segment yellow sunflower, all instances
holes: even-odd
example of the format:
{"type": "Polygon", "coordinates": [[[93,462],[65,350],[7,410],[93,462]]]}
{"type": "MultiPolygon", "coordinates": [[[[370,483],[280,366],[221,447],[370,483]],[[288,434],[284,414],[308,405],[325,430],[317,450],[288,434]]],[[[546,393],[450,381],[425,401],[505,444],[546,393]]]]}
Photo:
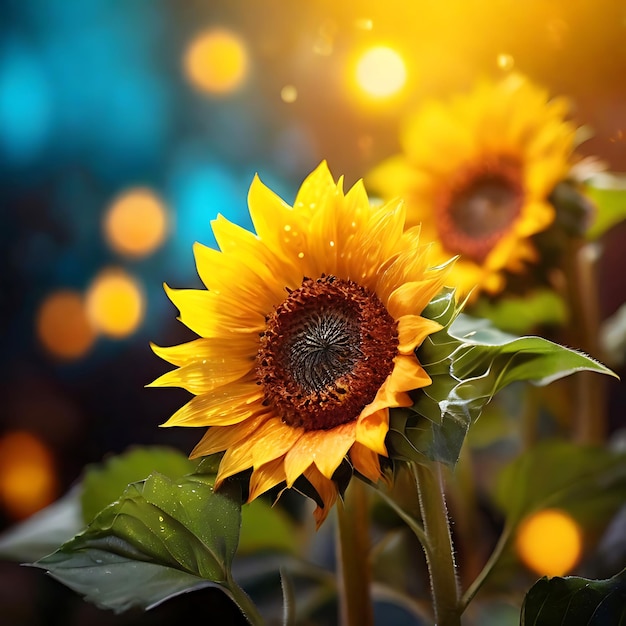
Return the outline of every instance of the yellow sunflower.
{"type": "Polygon", "coordinates": [[[549,100],[547,93],[518,74],[512,74],[497,82],[480,81],[471,93],[458,95],[447,102],[429,101],[407,119],[401,135],[402,153],[379,164],[365,178],[368,189],[384,199],[401,196],[407,203],[407,225],[422,224],[422,237],[433,242],[433,260],[461,255],[449,279],[462,296],[476,287],[473,297],[482,290],[495,294],[505,287],[504,271],[519,273],[539,256],[529,237],[546,229],[555,219],[555,211],[548,199],[556,184],[566,178],[571,167],[576,127],[566,120],[568,105],[564,98],[549,100]]]}
{"type": "Polygon", "coordinates": [[[408,392],[432,383],[414,353],[426,336],[440,329],[440,324],[419,315],[426,305],[442,288],[451,263],[435,268],[428,266],[428,246],[419,246],[419,227],[406,230],[403,202],[396,200],[379,207],[371,206],[361,180],[345,195],[324,162],[303,182],[292,208],[255,177],[249,191],[249,210],[257,234],[237,226],[220,216],[211,223],[220,251],[196,243],[194,250],[198,272],[207,290],[165,290],[180,312],[180,320],[200,337],[188,343],[171,347],[153,347],[156,354],[177,367],[154,381],[152,386],[179,386],[196,395],[163,425],[168,426],[206,426],[208,430],[192,452],[192,458],[224,451],[216,481],[216,488],[228,477],[250,469],[249,500],[282,483],[289,489],[303,475],[316,490],[324,504],[314,512],[319,526],[338,496],[332,476],[346,456],[356,471],[375,482],[382,476],[379,455],[387,456],[385,444],[390,408],[412,405],[408,392]]]}

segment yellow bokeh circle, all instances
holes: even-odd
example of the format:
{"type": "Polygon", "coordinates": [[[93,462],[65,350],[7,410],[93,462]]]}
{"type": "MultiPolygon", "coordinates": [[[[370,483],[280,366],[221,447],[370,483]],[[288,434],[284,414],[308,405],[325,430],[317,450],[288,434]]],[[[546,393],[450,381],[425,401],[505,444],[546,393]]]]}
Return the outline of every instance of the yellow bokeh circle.
{"type": "Polygon", "coordinates": [[[92,346],[96,335],[87,317],[83,296],[78,292],[67,289],[62,289],[47,296],[41,304],[38,310],[35,323],[37,336],[44,348],[51,354],[59,359],[68,360],[76,359],[86,354],[92,346]]]}
{"type": "Polygon", "coordinates": [[[159,247],[166,237],[168,228],[168,218],[167,211],[163,203],[155,193],[146,188],[135,188],[127,191],[116,198],[106,212],[103,226],[106,239],[111,247],[119,253],[133,257],[141,257],[149,254],[159,247]]]}
{"type": "Polygon", "coordinates": [[[27,517],[51,503],[57,496],[59,487],[53,457],[46,445],[33,435],[25,431],[12,431],[5,434],[0,440],[0,504],[12,519],[21,519],[27,517]]]}
{"type": "Polygon", "coordinates": [[[241,38],[231,31],[221,28],[216,28],[202,33],[192,40],[185,53],[183,61],[184,70],[188,79],[196,88],[211,94],[228,94],[241,86],[247,77],[249,61],[246,47],[241,38]]]}
{"type": "Polygon", "coordinates": [[[532,514],[523,520],[518,529],[516,537],[515,545],[518,556],[527,567],[542,576],[562,576],[570,572],[580,559],[582,551],[582,532],[578,524],[569,514],[557,509],[545,509],[532,514]]]}
{"type": "Polygon", "coordinates": [[[356,81],[361,90],[373,98],[385,98],[398,94],[404,87],[407,80],[407,71],[404,61],[398,52],[386,46],[375,46],[364,52],[358,60],[356,66],[356,81]]]}
{"type": "Polygon", "coordinates": [[[87,291],[86,297],[87,313],[94,328],[103,334],[115,338],[122,338],[131,334],[138,328],[142,321],[145,313],[145,299],[142,287],[136,279],[122,269],[110,268],[102,271],[93,281],[87,291]]]}

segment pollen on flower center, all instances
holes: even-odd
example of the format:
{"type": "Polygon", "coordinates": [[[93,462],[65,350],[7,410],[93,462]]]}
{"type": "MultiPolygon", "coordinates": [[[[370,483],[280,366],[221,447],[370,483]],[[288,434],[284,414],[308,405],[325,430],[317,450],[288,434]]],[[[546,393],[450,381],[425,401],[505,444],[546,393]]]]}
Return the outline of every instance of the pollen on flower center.
{"type": "Polygon", "coordinates": [[[521,180],[522,171],[519,165],[505,158],[500,158],[482,164],[479,168],[473,168],[460,172],[444,194],[440,197],[437,218],[439,233],[444,246],[451,252],[464,255],[479,263],[483,261],[497,242],[510,228],[519,215],[524,201],[524,193],[521,180]]]}
{"type": "Polygon", "coordinates": [[[376,295],[353,281],[323,276],[316,280],[305,278],[300,288],[291,292],[267,319],[266,330],[262,333],[257,359],[257,379],[264,389],[265,403],[273,408],[287,424],[309,430],[328,429],[356,419],[365,406],[370,403],[393,368],[393,360],[397,353],[398,339],[396,323],[376,295]]]}

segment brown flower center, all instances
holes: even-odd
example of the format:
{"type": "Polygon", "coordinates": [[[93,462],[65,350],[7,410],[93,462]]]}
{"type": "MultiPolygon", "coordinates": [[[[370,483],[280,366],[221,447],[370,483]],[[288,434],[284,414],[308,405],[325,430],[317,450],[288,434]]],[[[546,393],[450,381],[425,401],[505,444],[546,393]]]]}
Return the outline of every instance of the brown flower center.
{"type": "Polygon", "coordinates": [[[463,255],[479,263],[483,261],[501,238],[510,228],[521,212],[524,200],[521,166],[516,162],[504,156],[482,163],[479,167],[465,169],[459,173],[439,199],[437,214],[437,223],[440,237],[447,250],[453,253],[463,255]]]}
{"type": "Polygon", "coordinates": [[[356,419],[366,405],[372,402],[378,390],[392,370],[398,344],[397,324],[374,293],[352,281],[323,276],[316,280],[305,278],[300,288],[291,292],[267,319],[266,329],[261,337],[257,360],[257,379],[264,388],[266,405],[271,405],[287,424],[309,430],[328,429],[356,419]]]}

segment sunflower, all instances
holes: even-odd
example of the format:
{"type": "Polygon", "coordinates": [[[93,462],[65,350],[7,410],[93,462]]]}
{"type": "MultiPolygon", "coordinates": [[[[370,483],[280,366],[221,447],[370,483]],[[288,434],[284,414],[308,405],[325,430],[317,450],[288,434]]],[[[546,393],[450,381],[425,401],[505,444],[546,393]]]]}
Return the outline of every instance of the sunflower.
{"type": "Polygon", "coordinates": [[[390,408],[412,405],[409,393],[432,383],[414,353],[425,337],[442,327],[419,313],[440,292],[452,262],[435,268],[428,265],[428,246],[419,246],[420,227],[405,229],[404,205],[398,199],[377,207],[371,206],[361,180],[344,195],[341,178],[336,184],[324,161],[304,181],[291,208],[255,176],[247,200],[256,235],[219,216],[211,224],[219,250],[194,244],[197,271],[207,290],[165,289],[180,313],[180,320],[200,337],[172,348],[152,346],[157,355],[178,367],[159,377],[152,386],[180,386],[195,395],[163,425],[209,427],[191,454],[192,458],[223,452],[216,480],[216,489],[228,477],[250,470],[249,500],[281,484],[290,489],[302,475],[313,486],[322,501],[314,513],[319,527],[339,493],[332,476],[345,459],[361,475],[374,482],[382,477],[380,456],[388,456],[385,444],[390,408]]]}
{"type": "Polygon", "coordinates": [[[548,227],[555,220],[555,211],[548,198],[558,182],[566,178],[571,167],[576,129],[566,118],[569,106],[564,98],[549,100],[547,93],[518,74],[511,74],[499,81],[480,81],[470,93],[457,95],[446,102],[430,100],[407,118],[401,134],[402,152],[379,164],[365,178],[368,189],[384,199],[401,195],[407,203],[407,225],[422,224],[422,237],[433,242],[433,260],[459,255],[450,279],[460,295],[465,295],[475,288],[472,299],[481,291],[495,294],[505,287],[504,272],[522,273],[529,264],[538,260],[538,254],[530,238],[548,227]]]}

